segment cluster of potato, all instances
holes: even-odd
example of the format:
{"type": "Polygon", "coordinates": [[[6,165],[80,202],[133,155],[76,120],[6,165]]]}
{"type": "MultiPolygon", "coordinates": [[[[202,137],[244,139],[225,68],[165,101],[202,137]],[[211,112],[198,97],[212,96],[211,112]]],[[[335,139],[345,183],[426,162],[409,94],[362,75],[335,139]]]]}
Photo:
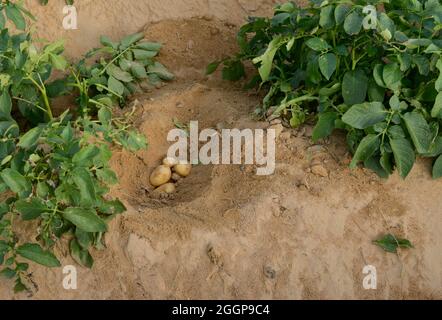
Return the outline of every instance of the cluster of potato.
{"type": "Polygon", "coordinates": [[[171,194],[175,192],[176,188],[176,182],[185,177],[189,176],[192,168],[191,164],[183,163],[178,162],[178,160],[174,158],[166,157],[163,161],[161,165],[156,168],[152,173],[150,177],[150,184],[156,188],[153,192],[160,194],[171,194]]]}

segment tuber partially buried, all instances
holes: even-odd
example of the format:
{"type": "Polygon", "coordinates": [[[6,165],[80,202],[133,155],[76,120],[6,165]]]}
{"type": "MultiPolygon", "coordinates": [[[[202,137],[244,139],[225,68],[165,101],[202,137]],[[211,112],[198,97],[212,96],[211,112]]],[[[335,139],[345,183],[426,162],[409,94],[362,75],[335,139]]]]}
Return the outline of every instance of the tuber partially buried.
{"type": "Polygon", "coordinates": [[[170,168],[164,165],[161,165],[155,169],[152,173],[150,177],[150,182],[152,186],[157,187],[167,183],[171,179],[172,173],[170,168]]]}

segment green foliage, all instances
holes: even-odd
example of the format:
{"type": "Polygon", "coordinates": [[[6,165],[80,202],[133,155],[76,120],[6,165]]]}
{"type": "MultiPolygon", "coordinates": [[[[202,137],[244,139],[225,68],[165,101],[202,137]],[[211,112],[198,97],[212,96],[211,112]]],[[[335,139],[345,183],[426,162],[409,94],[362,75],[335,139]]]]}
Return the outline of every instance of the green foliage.
{"type": "Polygon", "coordinates": [[[405,239],[398,238],[391,234],[386,235],[380,239],[373,241],[374,244],[379,246],[380,247],[385,251],[391,253],[397,253],[397,248],[402,248],[406,249],[413,248],[413,246],[409,240],[405,239]]]}
{"type": "Polygon", "coordinates": [[[252,17],[240,30],[237,37],[240,51],[236,56],[209,64],[207,73],[213,73],[222,63],[224,79],[237,80],[245,76],[243,62],[251,61],[258,70],[258,75],[252,79],[250,86],[257,85],[267,93],[257,113],[263,116],[270,114],[286,118],[293,127],[299,126],[308,118],[317,117],[318,121],[312,137],[316,140],[329,136],[335,128],[347,131],[350,150],[354,153],[353,167],[361,162],[383,177],[388,177],[395,167],[404,179],[413,167],[416,156],[438,158],[433,169],[434,178],[442,177],[442,135],[439,130],[442,118],[442,38],[440,32],[442,25],[442,6],[439,0],[373,1],[314,0],[307,7],[301,8],[292,2],[277,6],[273,18],[252,17]],[[368,5],[376,5],[377,17],[371,19],[363,10],[368,5]],[[365,22],[371,23],[375,28],[368,27],[365,22]]]}
{"type": "MultiPolygon", "coordinates": [[[[90,250],[104,248],[103,239],[109,220],[127,210],[120,201],[109,197],[109,187],[119,181],[109,164],[112,146],[117,145],[132,151],[147,148],[146,138],[132,127],[131,122],[135,109],[127,111],[115,107],[123,107],[127,99],[143,82],[153,86],[164,80],[170,80],[174,77],[164,66],[154,60],[161,48],[160,44],[143,41],[143,34],[130,35],[116,43],[105,37],[101,38],[102,47],[92,50],[79,63],[72,65],[63,57],[64,43],[60,41],[47,44],[38,50],[28,33],[11,34],[3,22],[0,26],[0,193],[0,267],[0,274],[8,278],[15,278],[15,292],[28,290],[28,266],[22,259],[49,267],[59,267],[60,263],[52,251],[55,244],[64,234],[70,237],[70,253],[75,261],[90,268],[94,265],[90,250]],[[77,108],[58,115],[52,114],[51,99],[70,93],[77,97],[77,108]],[[33,243],[27,243],[16,234],[17,219],[36,226],[33,243]],[[53,80],[53,70],[60,70],[68,74],[65,78],[53,80]]],[[[0,5],[0,23],[8,18],[20,29],[27,29],[22,15],[26,12],[20,5],[7,1],[0,5]]]]}

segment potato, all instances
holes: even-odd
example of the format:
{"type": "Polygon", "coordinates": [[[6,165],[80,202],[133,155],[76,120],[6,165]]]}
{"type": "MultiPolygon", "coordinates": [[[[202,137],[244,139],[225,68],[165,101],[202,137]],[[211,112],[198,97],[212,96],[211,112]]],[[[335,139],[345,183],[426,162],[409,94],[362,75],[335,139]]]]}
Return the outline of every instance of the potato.
{"type": "Polygon", "coordinates": [[[178,164],[178,160],[175,158],[171,157],[167,157],[163,159],[163,165],[164,165],[171,168],[176,165],[178,164]]]}
{"type": "Polygon", "coordinates": [[[189,176],[192,167],[191,164],[185,164],[182,163],[175,165],[173,168],[174,171],[180,175],[180,176],[185,177],[189,176]]]}
{"type": "Polygon", "coordinates": [[[170,180],[172,173],[170,168],[164,165],[161,165],[155,169],[152,173],[150,177],[150,182],[152,186],[157,187],[167,183],[170,180]]]}
{"type": "Polygon", "coordinates": [[[165,193],[170,194],[175,192],[176,188],[174,184],[172,183],[168,183],[164,184],[154,190],[155,193],[165,193]]]}

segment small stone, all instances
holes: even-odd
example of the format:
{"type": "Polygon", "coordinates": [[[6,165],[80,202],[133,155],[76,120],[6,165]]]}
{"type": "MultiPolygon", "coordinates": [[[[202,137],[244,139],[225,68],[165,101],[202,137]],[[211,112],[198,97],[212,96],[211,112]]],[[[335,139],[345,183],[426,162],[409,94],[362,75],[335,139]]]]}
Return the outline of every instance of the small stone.
{"type": "Polygon", "coordinates": [[[270,121],[270,125],[274,125],[281,124],[282,122],[280,118],[276,118],[270,121]]]}
{"type": "Polygon", "coordinates": [[[318,176],[324,177],[328,177],[328,172],[326,168],[324,166],[320,165],[316,165],[312,167],[311,170],[312,173],[318,176]]]}
{"type": "Polygon", "coordinates": [[[173,173],[171,177],[172,180],[176,182],[180,181],[182,178],[179,174],[175,173],[173,173]]]}
{"type": "Polygon", "coordinates": [[[283,124],[275,124],[277,125],[272,125],[267,129],[271,129],[275,130],[275,135],[277,139],[281,134],[283,132],[284,128],[282,125],[283,124]]]}

